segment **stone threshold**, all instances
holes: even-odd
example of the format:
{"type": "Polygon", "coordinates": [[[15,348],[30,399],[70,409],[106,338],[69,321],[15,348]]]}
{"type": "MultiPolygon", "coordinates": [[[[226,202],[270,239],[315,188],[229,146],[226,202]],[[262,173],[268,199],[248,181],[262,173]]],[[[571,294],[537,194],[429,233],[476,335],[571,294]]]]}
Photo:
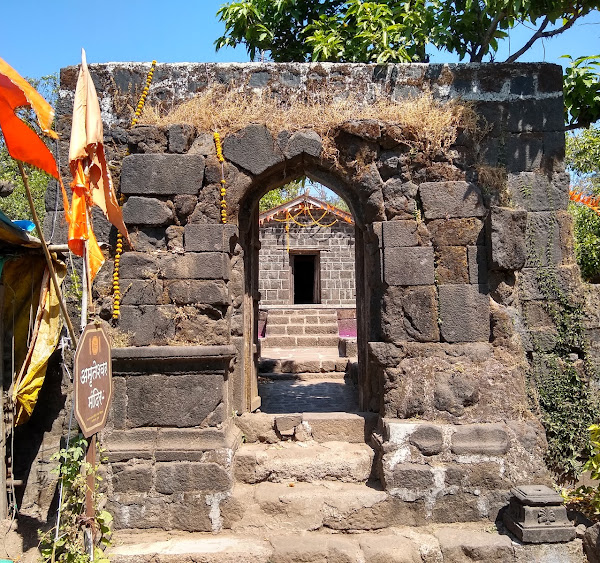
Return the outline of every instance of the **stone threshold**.
{"type": "Polygon", "coordinates": [[[259,310],[266,310],[264,311],[273,310],[295,310],[318,309],[330,310],[345,309],[355,309],[357,305],[342,304],[338,305],[316,304],[288,304],[286,305],[259,305],[259,310]]]}

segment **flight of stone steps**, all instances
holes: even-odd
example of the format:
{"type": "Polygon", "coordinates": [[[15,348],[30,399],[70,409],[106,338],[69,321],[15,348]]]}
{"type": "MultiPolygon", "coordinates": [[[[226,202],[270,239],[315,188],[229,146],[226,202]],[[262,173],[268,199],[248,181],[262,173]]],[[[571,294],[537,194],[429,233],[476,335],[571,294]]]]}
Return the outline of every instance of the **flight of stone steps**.
{"type": "Polygon", "coordinates": [[[472,561],[496,563],[542,562],[583,563],[581,541],[541,546],[519,544],[507,535],[498,534],[491,522],[418,525],[413,514],[400,499],[383,491],[374,471],[376,456],[369,442],[377,417],[371,414],[327,413],[297,413],[284,415],[246,414],[237,420],[245,438],[234,459],[235,483],[232,494],[222,503],[218,519],[221,527],[214,534],[146,531],[119,531],[109,557],[113,563],[238,563],[468,563],[472,561]]]}
{"type": "Polygon", "coordinates": [[[337,347],[339,338],[338,331],[337,313],[335,309],[316,309],[269,309],[267,318],[265,336],[261,341],[261,348],[319,347],[337,347]]]}

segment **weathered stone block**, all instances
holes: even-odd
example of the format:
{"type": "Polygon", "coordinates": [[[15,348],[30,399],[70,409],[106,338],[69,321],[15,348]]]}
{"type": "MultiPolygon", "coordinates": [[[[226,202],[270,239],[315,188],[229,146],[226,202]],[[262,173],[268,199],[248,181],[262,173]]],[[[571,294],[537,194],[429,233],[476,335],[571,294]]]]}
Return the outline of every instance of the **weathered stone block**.
{"type": "Polygon", "coordinates": [[[131,340],[130,344],[134,346],[163,345],[167,344],[175,335],[175,325],[174,320],[176,313],[176,308],[170,305],[162,305],[158,306],[148,305],[123,305],[121,308],[121,316],[119,320],[119,330],[127,335],[127,337],[131,340]]]}
{"type": "Polygon", "coordinates": [[[508,451],[509,445],[508,435],[505,428],[500,424],[474,424],[456,427],[455,431],[452,436],[451,449],[454,454],[463,455],[475,454],[476,455],[503,455],[508,451]]]}
{"type": "Polygon", "coordinates": [[[157,463],[155,485],[157,491],[164,494],[170,494],[188,491],[222,492],[230,490],[232,486],[231,472],[216,463],[157,463]]]}
{"type": "Polygon", "coordinates": [[[490,306],[486,288],[482,286],[456,284],[458,285],[439,285],[439,296],[441,327],[440,327],[442,339],[448,342],[466,342],[489,341],[490,329],[490,306]]]}
{"type": "MultiPolygon", "coordinates": [[[[452,528],[442,528],[435,531],[444,561],[453,562],[482,561],[489,563],[504,563],[514,560],[514,551],[510,537],[481,531],[471,531],[467,534],[458,534],[452,528]]],[[[452,517],[451,505],[448,502],[446,508],[448,516],[452,517]]],[[[465,501],[459,497],[455,499],[458,508],[465,501]]],[[[477,520],[478,513],[474,512],[472,520],[477,520]]],[[[448,522],[453,520],[444,520],[437,518],[436,521],[444,521],[448,522]]]]}
{"type": "Polygon", "coordinates": [[[443,435],[441,430],[442,429],[436,426],[423,424],[424,425],[418,425],[416,430],[410,434],[410,443],[417,447],[423,455],[428,456],[439,454],[441,452],[443,445],[443,435]]]}
{"type": "Polygon", "coordinates": [[[564,103],[561,96],[547,98],[521,100],[517,103],[508,104],[508,112],[507,127],[508,131],[517,133],[526,132],[562,131],[564,127],[563,117],[560,110],[564,111],[564,103]]]}
{"type": "Polygon", "coordinates": [[[565,172],[554,173],[550,178],[546,174],[531,172],[522,172],[517,174],[509,174],[508,181],[508,187],[514,202],[528,211],[552,211],[567,208],[569,197],[568,193],[569,187],[569,175],[565,172]]]}
{"type": "Polygon", "coordinates": [[[194,375],[139,375],[129,378],[127,385],[128,402],[127,413],[130,427],[156,426],[165,427],[191,427],[201,425],[204,421],[223,399],[223,375],[211,373],[194,375]],[[154,397],[158,400],[148,400],[154,397]]]}
{"type": "Polygon", "coordinates": [[[228,304],[229,300],[226,284],[219,280],[215,281],[185,280],[178,280],[171,282],[167,282],[166,288],[170,299],[174,304],[179,305],[199,304],[222,305],[228,304]]]}
{"type": "MultiPolygon", "coordinates": [[[[404,330],[409,337],[417,341],[422,342],[439,341],[439,331],[437,315],[438,305],[437,291],[435,286],[425,286],[423,287],[415,287],[404,289],[402,297],[403,321],[404,330]]],[[[394,321],[389,319],[390,323],[394,321]]]]}
{"type": "Polygon", "coordinates": [[[434,253],[432,247],[394,247],[385,249],[383,254],[384,262],[384,280],[388,285],[395,286],[426,285],[433,285],[435,277],[434,274],[434,253]]]}
{"type": "Polygon", "coordinates": [[[287,141],[283,149],[284,154],[286,159],[290,159],[303,153],[311,156],[318,157],[320,156],[322,149],[322,141],[319,135],[314,130],[308,130],[304,131],[298,131],[292,134],[287,141]]]}
{"type": "Polygon", "coordinates": [[[166,149],[167,141],[166,135],[164,130],[158,127],[150,125],[138,125],[129,130],[127,140],[131,153],[161,153],[166,149]]]}
{"type": "Polygon", "coordinates": [[[138,463],[133,465],[117,463],[113,463],[111,467],[112,469],[112,484],[114,492],[149,492],[152,486],[152,466],[148,463],[142,464],[138,463]]]}
{"type": "Polygon", "coordinates": [[[506,156],[506,167],[509,173],[515,173],[535,171],[540,169],[542,163],[543,151],[543,134],[539,133],[522,133],[508,135],[505,146],[506,156]]]}
{"type": "Polygon", "coordinates": [[[427,182],[420,185],[419,190],[425,213],[426,219],[473,217],[480,217],[485,216],[486,212],[480,189],[473,184],[462,181],[451,181],[449,182],[427,182]]]}
{"type": "Polygon", "coordinates": [[[176,124],[169,126],[167,131],[168,143],[168,151],[172,153],[186,153],[194,141],[195,133],[195,127],[188,124],[176,124]]]}
{"type": "Polygon", "coordinates": [[[160,226],[165,225],[173,221],[174,217],[174,211],[168,204],[155,198],[151,198],[135,196],[131,196],[123,206],[123,218],[126,224],[140,225],[145,226],[160,226]]]}
{"type": "Polygon", "coordinates": [[[486,285],[488,282],[488,271],[487,248],[483,246],[467,246],[467,256],[469,272],[469,283],[477,285],[486,285]]]}
{"type": "Polygon", "coordinates": [[[546,299],[553,300],[557,298],[555,292],[551,289],[554,284],[564,291],[571,291],[575,289],[580,281],[580,274],[578,266],[568,266],[525,268],[521,271],[521,275],[519,279],[520,298],[525,301],[546,299]],[[540,290],[540,282],[549,290],[546,291],[540,290]]]}
{"type": "Polygon", "coordinates": [[[129,231],[132,249],[138,252],[152,252],[156,250],[162,250],[166,248],[166,236],[164,228],[139,228],[135,227],[129,231]]]}
{"type": "Polygon", "coordinates": [[[141,280],[121,279],[120,284],[122,296],[121,305],[156,305],[163,304],[163,285],[162,281],[157,279],[145,280],[141,280]]]}
{"type": "Polygon", "coordinates": [[[283,154],[277,150],[273,139],[269,131],[266,126],[252,123],[236,134],[226,137],[223,142],[223,154],[227,160],[243,168],[256,176],[261,173],[284,160],[283,154]]]}
{"type": "Polygon", "coordinates": [[[469,282],[467,255],[467,249],[463,246],[446,246],[442,247],[438,247],[436,251],[436,279],[439,284],[464,284],[469,282]]]}
{"type": "Polygon", "coordinates": [[[416,221],[406,220],[400,220],[398,221],[387,221],[381,223],[382,233],[382,242],[384,248],[403,247],[408,247],[417,246],[419,241],[417,233],[418,229],[418,225],[416,221]]]}
{"type": "Polygon", "coordinates": [[[233,236],[237,235],[238,230],[235,225],[223,224],[219,225],[211,224],[188,224],[185,228],[185,250],[189,252],[225,252],[227,253],[231,251],[231,245],[230,241],[233,236]]]}
{"type": "Polygon", "coordinates": [[[490,211],[488,222],[489,236],[491,243],[491,260],[493,268],[504,270],[518,270],[524,266],[527,255],[526,233],[527,221],[527,211],[493,206],[490,211]]]}
{"type": "Polygon", "coordinates": [[[213,252],[205,252],[201,253],[187,253],[183,255],[178,255],[164,254],[158,257],[158,262],[162,276],[166,279],[229,279],[229,260],[227,255],[223,253],[213,252]]]}
{"type": "Polygon", "coordinates": [[[198,194],[202,186],[204,176],[205,160],[201,155],[153,154],[135,154],[124,158],[121,176],[121,192],[126,195],[145,195],[154,194],[159,195],[198,194]]]}
{"type": "Polygon", "coordinates": [[[413,219],[416,207],[415,200],[418,190],[418,186],[412,182],[408,182],[396,177],[392,177],[383,184],[382,191],[383,198],[385,205],[385,213],[388,220],[395,218],[406,219],[413,219]]]}
{"type": "Polygon", "coordinates": [[[563,255],[563,248],[561,244],[561,226],[558,219],[559,212],[531,212],[527,214],[527,230],[526,234],[529,250],[525,265],[528,267],[545,266],[562,263],[563,255]]]}
{"type": "Polygon", "coordinates": [[[434,246],[457,246],[480,245],[484,244],[484,224],[482,220],[477,218],[461,218],[457,219],[439,219],[428,222],[427,227],[432,239],[434,246]]]}
{"type": "Polygon", "coordinates": [[[393,465],[386,470],[386,465],[384,461],[384,484],[386,489],[395,488],[402,488],[414,490],[425,490],[433,487],[434,482],[431,468],[427,465],[423,465],[407,463],[393,465]]]}
{"type": "Polygon", "coordinates": [[[444,374],[437,374],[436,379],[434,395],[434,405],[437,410],[441,411],[445,411],[455,416],[460,416],[464,414],[465,408],[473,405],[478,402],[480,397],[479,388],[479,382],[472,378],[458,373],[444,374]]]}

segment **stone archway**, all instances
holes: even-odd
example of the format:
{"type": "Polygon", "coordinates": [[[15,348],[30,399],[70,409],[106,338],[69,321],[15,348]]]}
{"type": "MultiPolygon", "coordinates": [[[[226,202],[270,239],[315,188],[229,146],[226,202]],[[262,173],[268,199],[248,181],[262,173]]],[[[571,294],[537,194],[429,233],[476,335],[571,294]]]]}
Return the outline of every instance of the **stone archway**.
{"type": "MultiPolygon", "coordinates": [[[[128,133],[121,128],[126,118],[118,114],[113,65],[94,68],[104,106],[113,107],[110,154],[121,165],[120,186],[128,201],[123,208],[136,245],[120,259],[124,297],[120,317],[114,328],[119,344],[115,353],[115,404],[105,436],[111,459],[107,482],[119,526],[217,530],[234,484],[232,459],[242,440],[233,420],[240,412],[252,410],[255,324],[256,205],[261,194],[305,173],[345,197],[357,223],[358,269],[362,408],[378,413],[381,423],[376,470],[396,512],[406,509],[417,522],[495,518],[509,489],[523,479],[544,483],[543,430],[527,405],[525,363],[535,353],[531,341],[552,331],[546,324],[529,330],[520,325],[524,311],[541,307],[535,266],[527,252],[528,239],[541,252],[542,268],[555,268],[560,282],[567,288],[577,276],[570,249],[565,246],[569,227],[565,214],[568,177],[564,175],[560,68],[547,65],[442,66],[436,65],[192,65],[184,71],[160,68],[166,77],[155,89],[156,98],[181,100],[210,82],[230,82],[242,91],[259,83],[279,97],[299,86],[332,88],[342,94],[355,90],[367,102],[374,91],[396,100],[426,90],[440,97],[467,96],[495,127],[479,145],[462,133],[447,152],[427,156],[400,143],[389,124],[375,120],[344,122],[334,133],[338,161],[322,157],[320,137],[312,130],[270,132],[266,125],[250,125],[223,140],[229,224],[219,224],[220,167],[210,131],[180,124],[137,127],[128,133]],[[480,165],[495,169],[502,185],[485,185],[480,165]],[[562,235],[551,240],[544,227],[551,221],[562,235]]],[[[110,314],[110,274],[96,282],[97,309],[110,314]]],[[[146,68],[133,66],[121,71],[120,80],[129,73],[143,82],[146,68]]],[[[63,71],[63,90],[75,85],[76,68],[63,71]]],[[[100,240],[110,241],[109,228],[98,220],[100,240]]],[[[61,115],[59,125],[68,130],[68,116],[61,115]]]]}
{"type": "MultiPolygon", "coordinates": [[[[331,188],[348,202],[354,202],[352,210],[355,220],[355,255],[357,322],[359,411],[378,410],[381,399],[370,392],[373,386],[368,377],[366,352],[368,336],[379,329],[371,325],[377,321],[377,316],[370,314],[369,306],[381,284],[373,264],[367,265],[367,254],[364,242],[369,239],[367,232],[373,233],[373,225],[365,223],[364,214],[360,212],[361,191],[357,184],[335,169],[335,164],[320,160],[320,140],[317,134],[311,131],[302,131],[291,136],[288,143],[294,147],[296,154],[283,162],[284,166],[271,166],[263,171],[250,183],[239,201],[239,243],[244,253],[244,379],[245,399],[244,410],[254,410],[259,404],[256,382],[257,359],[256,352],[258,341],[257,329],[258,291],[258,202],[265,193],[300,176],[305,176],[331,188]]],[[[235,140],[236,150],[239,154],[243,149],[253,154],[255,130],[253,126],[250,133],[243,132],[235,140]]],[[[233,158],[226,141],[223,152],[233,158]]],[[[284,155],[289,153],[285,144],[281,151],[284,155]]],[[[263,130],[260,136],[270,134],[263,130]]]]}

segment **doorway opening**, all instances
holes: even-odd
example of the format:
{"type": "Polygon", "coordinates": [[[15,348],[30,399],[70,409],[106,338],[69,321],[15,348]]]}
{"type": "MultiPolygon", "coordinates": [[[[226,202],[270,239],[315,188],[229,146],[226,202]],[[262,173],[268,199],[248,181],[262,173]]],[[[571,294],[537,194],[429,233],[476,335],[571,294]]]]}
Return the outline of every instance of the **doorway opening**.
{"type": "Polygon", "coordinates": [[[292,304],[296,305],[303,304],[320,304],[321,300],[320,283],[320,254],[318,251],[306,253],[298,252],[290,253],[290,260],[292,289],[291,293],[293,297],[292,304]]]}
{"type": "Polygon", "coordinates": [[[274,414],[308,412],[358,412],[356,295],[355,238],[354,220],[344,200],[322,185],[302,178],[266,194],[260,202],[258,224],[259,245],[257,274],[258,298],[258,391],[262,412],[274,414]]]}

